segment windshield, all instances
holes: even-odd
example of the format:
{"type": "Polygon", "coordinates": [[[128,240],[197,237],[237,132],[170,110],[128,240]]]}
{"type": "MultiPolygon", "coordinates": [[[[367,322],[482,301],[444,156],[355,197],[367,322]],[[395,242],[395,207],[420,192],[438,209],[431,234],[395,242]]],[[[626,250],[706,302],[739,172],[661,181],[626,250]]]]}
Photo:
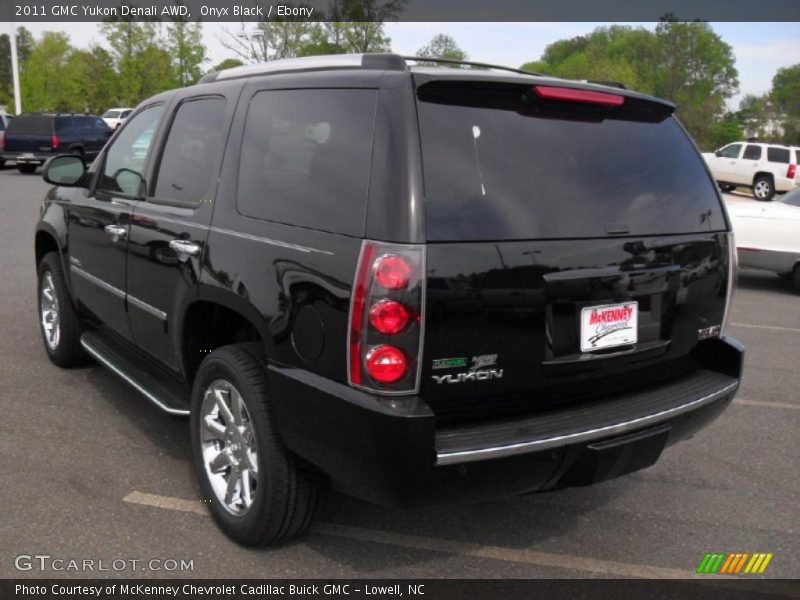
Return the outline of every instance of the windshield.
{"type": "Polygon", "coordinates": [[[427,236],[430,241],[539,239],[550,238],[603,237],[610,234],[634,235],[673,234],[726,229],[726,223],[715,188],[702,160],[678,123],[653,104],[629,99],[619,108],[564,102],[539,102],[529,85],[483,84],[450,81],[427,83],[418,89],[418,108],[423,161],[427,236]]]}
{"type": "Polygon", "coordinates": [[[105,112],[102,116],[104,118],[118,118],[120,113],[114,110],[110,110],[105,112]]]}

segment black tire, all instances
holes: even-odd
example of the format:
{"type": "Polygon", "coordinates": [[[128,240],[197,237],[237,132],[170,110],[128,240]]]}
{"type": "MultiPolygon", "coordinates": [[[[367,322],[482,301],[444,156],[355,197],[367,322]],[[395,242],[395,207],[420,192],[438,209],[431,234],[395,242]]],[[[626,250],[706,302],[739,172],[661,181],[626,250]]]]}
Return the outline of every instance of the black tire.
{"type": "Polygon", "coordinates": [[[735,191],[736,187],[735,185],[725,184],[719,184],[719,187],[721,191],[726,192],[730,192],[735,191]]]}
{"type": "Polygon", "coordinates": [[[794,285],[798,292],[800,292],[800,263],[795,265],[793,272],[793,281],[794,285]]]}
{"type": "Polygon", "coordinates": [[[27,164],[18,164],[17,167],[18,171],[23,174],[32,174],[36,172],[37,165],[27,164]]]}
{"type": "Polygon", "coordinates": [[[754,179],[753,186],[753,197],[759,201],[771,201],[775,194],[775,189],[774,182],[771,176],[763,175],[759,175],[754,179]]]}
{"type": "Polygon", "coordinates": [[[208,501],[213,518],[226,535],[238,543],[249,546],[264,546],[288,542],[303,533],[311,523],[324,496],[324,487],[298,468],[296,463],[281,441],[271,408],[266,366],[259,344],[237,344],[222,347],[214,351],[203,360],[194,381],[191,403],[191,434],[194,463],[204,502],[208,501]],[[240,394],[255,434],[258,462],[257,483],[250,508],[239,516],[228,511],[214,491],[204,463],[201,431],[203,424],[203,399],[208,386],[221,379],[232,385],[240,394]]]}
{"type": "Polygon", "coordinates": [[[37,304],[41,335],[45,349],[51,361],[58,366],[67,368],[81,365],[87,362],[88,357],[80,344],[80,337],[83,330],[83,326],[75,308],[68,290],[59,254],[55,251],[45,254],[39,265],[38,271],[37,304]],[[51,278],[54,295],[57,301],[58,340],[54,347],[49,341],[42,320],[43,288],[49,274],[51,278]]]}

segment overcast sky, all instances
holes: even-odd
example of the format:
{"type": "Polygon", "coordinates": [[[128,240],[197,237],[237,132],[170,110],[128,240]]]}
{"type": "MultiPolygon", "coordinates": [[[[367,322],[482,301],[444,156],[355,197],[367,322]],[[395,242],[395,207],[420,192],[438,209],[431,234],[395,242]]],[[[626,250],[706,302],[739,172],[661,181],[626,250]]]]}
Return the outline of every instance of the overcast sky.
{"type": "MultiPolygon", "coordinates": [[[[393,51],[403,54],[413,54],[437,33],[451,35],[473,60],[517,67],[525,62],[538,59],[547,45],[557,40],[584,34],[605,23],[388,23],[385,30],[390,37],[393,51]]],[[[771,80],[778,68],[800,63],[800,22],[784,23],[713,23],[712,27],[733,49],[739,74],[740,92],[729,104],[732,108],[738,107],[739,99],[745,94],[762,94],[770,89],[771,80]]],[[[37,36],[46,30],[64,30],[68,32],[74,45],[85,47],[95,43],[104,44],[96,23],[17,23],[27,27],[37,36]]],[[[242,26],[237,23],[206,23],[204,27],[204,40],[208,50],[209,66],[234,55],[220,43],[225,34],[222,27],[237,30],[242,26]]],[[[653,29],[656,23],[631,24],[653,29]]],[[[5,31],[11,29],[11,23],[3,23],[5,31]]],[[[253,24],[245,24],[249,29],[253,24]]]]}

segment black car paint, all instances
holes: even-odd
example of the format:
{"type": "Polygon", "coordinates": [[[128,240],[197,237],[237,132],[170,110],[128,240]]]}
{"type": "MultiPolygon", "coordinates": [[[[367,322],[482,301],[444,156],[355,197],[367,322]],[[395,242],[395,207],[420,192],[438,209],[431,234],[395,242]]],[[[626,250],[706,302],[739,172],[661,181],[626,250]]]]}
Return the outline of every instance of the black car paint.
{"type": "MultiPolygon", "coordinates": [[[[194,207],[148,202],[148,198],[94,198],[94,177],[103,155],[88,169],[87,188],[54,188],[46,197],[36,235],[37,258],[49,249],[59,248],[76,305],[89,322],[126,342],[129,349],[188,391],[196,357],[187,357],[184,319],[201,302],[221,305],[239,314],[257,330],[267,354],[279,428],[287,447],[339,490],[385,505],[496,497],[551,487],[579,460],[583,445],[460,466],[436,467],[435,431],[466,420],[495,419],[543,409],[535,394],[577,379],[590,389],[605,377],[674,358],[690,357],[694,368],[716,368],[740,376],[742,349],[732,340],[697,341],[697,329],[721,322],[727,285],[727,249],[723,231],[658,238],[613,237],[601,239],[427,244],[428,305],[420,395],[391,399],[347,387],[345,343],[352,283],[363,238],[412,244],[425,243],[423,173],[414,103],[414,85],[408,73],[357,70],[286,74],[205,84],[162,94],[147,103],[163,102],[168,116],[183,99],[212,94],[228,99],[229,132],[213,201],[194,207]],[[233,201],[246,102],[258,89],[371,87],[379,90],[371,184],[363,237],[353,237],[250,218],[238,213],[233,201]],[[645,344],[619,356],[586,360],[575,347],[575,309],[589,302],[625,300],[633,296],[658,306],[665,324],[643,332],[645,344]],[[504,370],[502,380],[441,387],[432,382],[432,359],[497,353],[504,370]],[[187,238],[203,246],[200,255],[183,260],[169,246],[170,239],[187,238]],[[122,298],[75,274],[79,268],[123,291],[122,298]],[[102,229],[109,223],[129,227],[129,236],[114,243],[102,229]],[[508,411],[491,412],[492,404],[521,397],[508,411]],[[463,414],[457,404],[482,403],[482,410],[463,414]],[[557,321],[564,324],[556,338],[548,339],[547,330],[557,321]],[[699,271],[702,258],[715,266],[699,271]]],[[[722,410],[732,396],[673,421],[668,444],[688,436],[722,410]]],[[[144,176],[151,194],[156,160],[165,138],[166,117],[156,132],[144,176]]]]}

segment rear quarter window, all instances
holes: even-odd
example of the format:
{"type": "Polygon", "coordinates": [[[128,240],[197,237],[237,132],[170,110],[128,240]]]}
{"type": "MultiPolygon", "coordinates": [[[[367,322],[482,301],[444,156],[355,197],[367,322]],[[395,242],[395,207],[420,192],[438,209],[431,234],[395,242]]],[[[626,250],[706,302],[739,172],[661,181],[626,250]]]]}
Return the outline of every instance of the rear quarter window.
{"type": "Polygon", "coordinates": [[[9,134],[16,134],[37,135],[48,136],[53,134],[53,117],[49,117],[40,115],[19,115],[10,121],[7,130],[9,134]]]}
{"type": "Polygon", "coordinates": [[[271,90],[258,92],[252,97],[248,109],[241,148],[237,192],[237,206],[240,213],[250,217],[349,235],[363,234],[370,172],[377,91],[367,89],[306,89],[302,90],[271,90]]]}
{"type": "Polygon", "coordinates": [[[788,164],[790,161],[790,157],[791,151],[787,148],[783,148],[769,147],[767,150],[767,160],[770,162],[783,163],[788,164]]]}
{"type": "Polygon", "coordinates": [[[418,88],[418,108],[423,162],[427,236],[430,241],[543,239],[601,237],[614,233],[637,235],[673,234],[726,229],[726,223],[715,187],[698,152],[675,119],[632,101],[620,108],[594,107],[572,103],[544,103],[532,96],[531,86],[432,82],[418,88]]]}

